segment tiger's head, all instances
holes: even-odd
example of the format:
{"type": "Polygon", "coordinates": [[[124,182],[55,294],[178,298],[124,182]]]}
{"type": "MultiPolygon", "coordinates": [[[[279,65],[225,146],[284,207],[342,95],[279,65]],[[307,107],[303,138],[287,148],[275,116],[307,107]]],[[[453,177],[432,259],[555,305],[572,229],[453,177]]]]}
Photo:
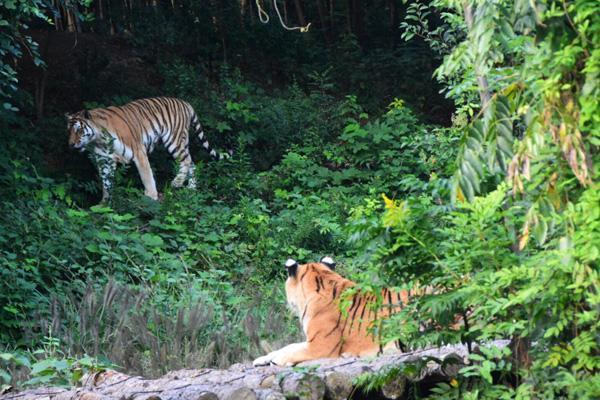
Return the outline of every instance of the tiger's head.
{"type": "Polygon", "coordinates": [[[65,114],[67,121],[67,126],[69,133],[69,140],[68,142],[70,147],[81,151],[85,151],[85,146],[92,142],[97,138],[98,130],[92,120],[89,111],[85,110],[72,114],[65,114]]]}
{"type": "Polygon", "coordinates": [[[288,305],[294,312],[300,316],[310,297],[316,294],[321,296],[336,297],[336,293],[332,293],[335,289],[335,283],[343,283],[348,281],[335,272],[335,268],[336,264],[331,257],[327,257],[322,258],[319,262],[300,264],[296,261],[292,259],[288,259],[285,264],[288,276],[285,285],[286,296],[288,305]]]}

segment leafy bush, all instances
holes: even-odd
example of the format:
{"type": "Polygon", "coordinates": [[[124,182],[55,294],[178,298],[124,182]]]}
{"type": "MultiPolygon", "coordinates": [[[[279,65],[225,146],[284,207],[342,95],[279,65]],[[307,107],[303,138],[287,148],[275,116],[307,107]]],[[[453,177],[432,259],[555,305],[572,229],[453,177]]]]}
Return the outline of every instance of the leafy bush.
{"type": "Polygon", "coordinates": [[[415,347],[462,341],[484,343],[497,339],[512,339],[509,349],[481,348],[452,384],[442,383],[430,393],[433,399],[479,398],[595,398],[599,397],[598,304],[599,206],[597,121],[588,117],[599,110],[597,102],[588,101],[599,85],[587,86],[584,91],[579,82],[596,82],[597,52],[588,46],[597,41],[600,26],[590,2],[546,2],[539,8],[517,2],[459,3],[434,2],[433,7],[414,8],[409,20],[418,22],[418,28],[405,23],[408,38],[415,32],[437,34],[427,30],[427,14],[414,11],[435,9],[445,20],[466,34],[445,58],[437,73],[462,112],[473,117],[464,127],[452,178],[440,186],[452,190],[437,200],[429,187],[421,193],[399,196],[394,201],[384,196],[385,209],[373,202],[355,208],[349,227],[353,241],[360,245],[370,267],[364,288],[382,287],[374,275],[392,277],[399,287],[407,288],[425,284],[434,286],[436,293],[421,297],[385,323],[385,336],[389,341],[399,339],[415,347]],[[450,329],[456,315],[463,317],[461,329],[450,329]],[[435,321],[423,331],[418,321],[435,321]]]}
{"type": "Polygon", "coordinates": [[[23,386],[51,385],[68,387],[78,385],[83,375],[99,372],[116,366],[107,361],[101,361],[95,358],[87,356],[76,358],[66,356],[60,349],[60,340],[50,336],[42,340],[42,347],[34,351],[22,352],[12,352],[0,353],[0,390],[4,392],[11,388],[10,381],[20,381],[19,376],[13,377],[13,374],[22,374],[30,378],[21,382],[23,386]]]}

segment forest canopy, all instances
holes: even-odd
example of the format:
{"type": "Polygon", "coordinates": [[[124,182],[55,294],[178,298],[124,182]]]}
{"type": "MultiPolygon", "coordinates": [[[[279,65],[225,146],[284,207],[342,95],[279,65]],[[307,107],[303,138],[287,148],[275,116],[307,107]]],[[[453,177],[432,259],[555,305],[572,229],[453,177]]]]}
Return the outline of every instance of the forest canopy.
{"type": "MultiPolygon", "coordinates": [[[[379,324],[377,333],[385,343],[400,340],[410,348],[510,339],[510,347],[476,352],[454,380],[426,389],[414,385],[408,398],[466,399],[600,398],[600,188],[598,178],[600,159],[600,2],[593,0],[530,1],[296,0],[3,0],[0,28],[0,392],[38,385],[75,385],[84,372],[115,368],[126,373],[154,377],[178,368],[222,367],[249,360],[301,338],[301,329],[286,309],[283,262],[289,257],[307,263],[328,254],[336,259],[339,273],[356,281],[362,292],[375,294],[385,287],[408,289],[425,284],[437,288],[379,324]],[[136,168],[117,168],[112,201],[100,203],[102,190],[95,164],[87,155],[68,148],[66,113],[115,106],[154,96],[173,96],[192,105],[212,145],[218,149],[233,149],[233,157],[212,161],[199,140],[190,143],[198,189],[170,187],[178,166],[160,145],[149,158],[161,201],[146,198],[136,168]],[[456,314],[467,321],[459,330],[452,328],[456,314]]],[[[404,374],[416,373],[414,365],[401,365],[404,374]]],[[[380,375],[366,384],[375,386],[385,383],[380,375]]]]}

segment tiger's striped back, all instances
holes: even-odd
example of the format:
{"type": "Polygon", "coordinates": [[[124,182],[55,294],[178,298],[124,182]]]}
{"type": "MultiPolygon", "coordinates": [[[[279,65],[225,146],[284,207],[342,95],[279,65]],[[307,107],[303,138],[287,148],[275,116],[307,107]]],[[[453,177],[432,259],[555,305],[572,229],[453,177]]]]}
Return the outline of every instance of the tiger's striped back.
{"type": "MultiPolygon", "coordinates": [[[[383,347],[373,333],[374,323],[381,320],[402,309],[414,297],[425,293],[420,290],[409,290],[394,291],[387,288],[378,293],[363,293],[358,290],[348,296],[347,291],[355,290],[355,283],[343,277],[322,263],[311,263],[298,266],[298,278],[288,277],[286,284],[286,293],[289,305],[296,309],[306,331],[309,342],[315,340],[318,335],[322,335],[323,339],[332,339],[327,357],[337,357],[343,354],[360,355],[372,355],[382,351],[383,347]],[[345,309],[340,309],[340,301],[348,305],[345,309]],[[320,326],[325,322],[327,327],[324,333],[320,326]],[[332,314],[323,318],[326,312],[332,314]],[[335,322],[331,323],[333,317],[335,322]]],[[[402,342],[389,343],[388,348],[396,347],[403,350],[402,342]]]]}

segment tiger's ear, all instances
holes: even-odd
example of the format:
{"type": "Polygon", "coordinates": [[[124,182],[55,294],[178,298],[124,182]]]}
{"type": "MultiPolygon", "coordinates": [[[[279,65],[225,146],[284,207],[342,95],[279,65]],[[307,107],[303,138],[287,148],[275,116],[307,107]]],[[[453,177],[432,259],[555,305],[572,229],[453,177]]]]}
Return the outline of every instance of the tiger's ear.
{"type": "Polygon", "coordinates": [[[329,269],[334,270],[335,270],[336,264],[334,260],[329,256],[325,256],[321,258],[320,263],[321,263],[327,266],[329,269]]]}
{"type": "Polygon", "coordinates": [[[91,115],[88,110],[83,110],[82,114],[83,118],[87,119],[91,119],[91,115]]]}
{"type": "Polygon", "coordinates": [[[67,120],[67,121],[72,120],[70,119],[74,116],[73,115],[69,113],[65,113],[64,115],[67,120]]]}
{"type": "Polygon", "coordinates": [[[288,276],[293,278],[296,276],[297,272],[298,264],[295,260],[291,259],[289,259],[285,262],[285,266],[287,270],[288,274],[288,276]]]}

